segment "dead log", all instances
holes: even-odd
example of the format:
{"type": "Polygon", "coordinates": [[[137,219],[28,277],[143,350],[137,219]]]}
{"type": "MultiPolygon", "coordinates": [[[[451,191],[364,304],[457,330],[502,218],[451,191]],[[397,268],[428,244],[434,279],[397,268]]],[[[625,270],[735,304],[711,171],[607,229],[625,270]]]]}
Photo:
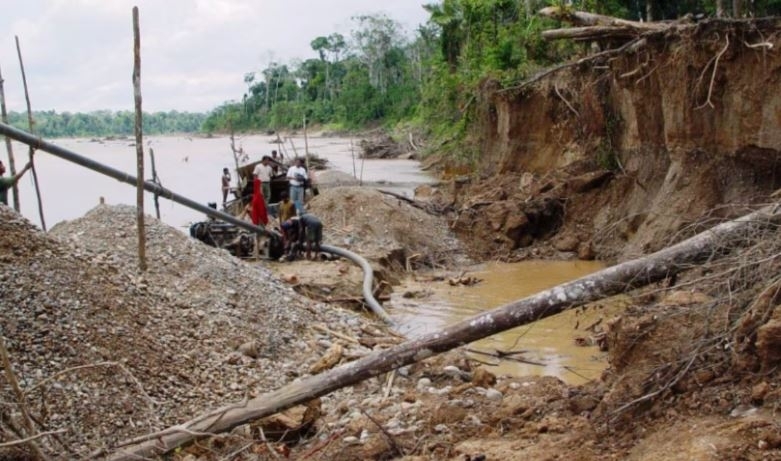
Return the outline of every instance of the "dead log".
{"type": "MultiPolygon", "coordinates": [[[[707,259],[716,259],[726,251],[745,244],[749,233],[781,224],[781,204],[772,204],[738,219],[723,223],[677,244],[644,257],[622,263],[467,319],[440,331],[436,331],[389,349],[374,352],[358,360],[348,363],[319,375],[310,376],[242,404],[227,406],[165,430],[120,443],[108,459],[115,461],[133,460],[151,457],[168,452],[179,446],[210,435],[227,431],[238,426],[278,412],[353,384],[497,333],[536,321],[582,305],[659,281],[671,276],[707,259]]],[[[107,452],[100,450],[91,457],[103,456],[107,452]]]]}
{"type": "Polygon", "coordinates": [[[416,208],[420,209],[432,215],[441,215],[448,211],[450,211],[447,207],[443,209],[438,209],[435,205],[422,202],[412,199],[400,194],[393,192],[380,189],[377,189],[380,193],[396,198],[405,202],[416,208]]]}
{"type": "Polygon", "coordinates": [[[631,39],[636,37],[640,34],[634,29],[622,26],[592,26],[588,27],[577,27],[546,30],[541,33],[542,37],[547,40],[568,39],[584,41],[582,40],[589,40],[587,41],[606,39],[631,39]]]}
{"type": "Polygon", "coordinates": [[[571,23],[576,26],[587,27],[597,26],[620,27],[633,30],[638,33],[661,30],[670,27],[671,23],[655,22],[642,22],[626,20],[619,18],[564,8],[552,6],[541,9],[538,13],[539,15],[571,23]]]}

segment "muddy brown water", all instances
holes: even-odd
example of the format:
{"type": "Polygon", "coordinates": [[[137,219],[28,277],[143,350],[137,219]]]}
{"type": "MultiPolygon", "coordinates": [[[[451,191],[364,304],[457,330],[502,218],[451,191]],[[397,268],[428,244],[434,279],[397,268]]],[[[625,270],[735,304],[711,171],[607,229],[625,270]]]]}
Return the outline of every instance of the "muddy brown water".
{"type": "MultiPolygon", "coordinates": [[[[156,168],[162,186],[202,204],[221,201],[221,177],[223,168],[229,168],[232,175],[232,187],[236,185],[235,161],[230,146],[230,138],[222,136],[208,137],[152,136],[144,139],[145,177],[151,179],[150,148],[154,151],[156,168]]],[[[102,196],[109,205],[124,204],[135,206],[137,193],[134,187],[75,164],[40,150],[34,155],[46,221],[48,228],[61,221],[79,218],[97,205],[102,196]]],[[[306,144],[310,153],[327,160],[327,168],[341,172],[359,182],[410,196],[418,185],[434,182],[434,178],[422,171],[418,161],[395,159],[360,159],[357,139],[333,137],[309,136],[306,144]]],[[[133,176],[137,175],[135,142],[131,138],[113,139],[78,139],[62,138],[49,140],[54,144],[133,176]]],[[[235,144],[246,152],[246,157],[240,160],[240,164],[256,161],[274,149],[282,151],[287,157],[305,154],[305,142],[302,136],[290,136],[283,147],[275,143],[275,136],[247,135],[235,138],[235,144]]],[[[204,214],[165,199],[160,199],[161,221],[186,232],[190,223],[205,220],[204,214]]],[[[19,183],[22,214],[33,223],[40,225],[36,196],[31,174],[27,174],[19,183]]],[[[14,141],[13,147],[19,168],[27,161],[27,146],[14,141]]],[[[154,216],[153,194],[146,192],[145,197],[145,213],[154,216]]]]}
{"type": "MultiPolygon", "coordinates": [[[[603,263],[591,261],[529,261],[518,263],[491,263],[468,268],[465,275],[482,280],[471,286],[461,285],[451,286],[447,279],[443,281],[410,281],[392,295],[389,311],[400,325],[403,333],[412,337],[442,328],[482,312],[534,294],[562,283],[590,274],[603,268],[603,263]]],[[[522,351],[512,360],[501,360],[478,353],[471,353],[472,357],[488,364],[487,368],[494,373],[514,376],[545,375],[555,376],[571,384],[579,384],[598,377],[606,367],[606,354],[595,345],[583,347],[576,344],[576,338],[590,338],[595,334],[585,328],[598,322],[597,331],[611,317],[617,314],[623,305],[617,299],[572,310],[477,341],[469,345],[469,349],[490,353],[498,350],[508,352],[522,351]]]]}

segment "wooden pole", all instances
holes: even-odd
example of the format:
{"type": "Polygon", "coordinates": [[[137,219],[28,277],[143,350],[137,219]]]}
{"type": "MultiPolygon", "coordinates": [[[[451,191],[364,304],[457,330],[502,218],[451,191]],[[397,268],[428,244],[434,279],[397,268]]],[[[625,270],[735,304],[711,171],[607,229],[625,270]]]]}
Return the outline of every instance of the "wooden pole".
{"type": "MultiPolygon", "coordinates": [[[[26,102],[28,117],[29,132],[34,134],[33,119],[30,100],[23,61],[18,36],[15,36],[15,40],[22,78],[26,102]]],[[[47,230],[44,217],[43,208],[37,174],[33,160],[34,148],[29,145],[29,157],[38,203],[39,216],[41,221],[41,227],[43,231],[47,230]]]]}
{"type": "Polygon", "coordinates": [[[354,178],[358,179],[357,178],[356,166],[354,150],[353,138],[351,136],[350,141],[350,151],[351,153],[353,170],[354,174],[354,178]]]}
{"type": "MultiPolygon", "coordinates": [[[[152,172],[152,180],[155,184],[160,185],[159,177],[156,172],[154,153],[153,149],[150,146],[150,157],[152,172]]],[[[154,203],[156,214],[156,218],[160,221],[159,197],[159,193],[154,193],[153,198],[154,196],[154,203]]]]}
{"type": "Polygon", "coordinates": [[[366,159],[366,155],[363,155],[361,158],[361,164],[359,182],[359,186],[362,186],[363,175],[365,159],[366,159]]]}
{"type": "Polygon", "coordinates": [[[288,138],[289,141],[292,148],[293,149],[295,158],[299,157],[298,156],[298,153],[292,138],[288,138]]]}
{"type": "Polygon", "coordinates": [[[237,186],[239,190],[239,196],[243,192],[245,184],[246,184],[240,174],[239,167],[239,155],[242,151],[237,150],[235,146],[235,135],[232,123],[230,119],[228,120],[230,135],[230,145],[235,165],[235,173],[237,177],[237,186]]]}
{"type": "Polygon", "coordinates": [[[138,247],[139,269],[142,273],[146,270],[145,243],[144,206],[144,167],[143,144],[142,113],[142,97],[140,85],[141,75],[140,48],[139,17],[138,7],[133,7],[132,13],[133,19],[133,24],[134,42],[133,46],[134,52],[134,67],[132,79],[134,91],[135,113],[135,134],[137,169],[137,209],[138,247]]]}
{"type": "MultiPolygon", "coordinates": [[[[440,331],[434,331],[391,348],[374,352],[362,358],[317,375],[309,376],[242,404],[223,407],[184,423],[119,444],[116,452],[106,458],[113,461],[128,461],[157,456],[196,439],[223,432],[381,374],[489,336],[602,299],[657,282],[687,269],[705,260],[714,260],[726,254],[719,249],[739,247],[749,241],[745,236],[763,229],[776,228],[781,220],[781,204],[773,204],[735,220],[725,222],[677,244],[641,258],[625,262],[461,321],[440,331]]],[[[90,457],[103,456],[103,451],[90,457]]]]}
{"type": "Polygon", "coordinates": [[[309,170],[309,156],[308,145],[307,126],[307,122],[306,115],[304,115],[303,120],[303,127],[305,146],[305,165],[308,172],[309,170]]]}
{"type": "Polygon", "coordinates": [[[308,148],[307,122],[306,115],[304,116],[304,130],[305,152],[305,163],[308,176],[308,182],[311,192],[313,196],[317,196],[320,193],[316,185],[314,172],[310,168],[310,156],[308,148]]]}
{"type": "MultiPolygon", "coordinates": [[[[7,110],[6,107],[4,91],[4,81],[0,70],[0,119],[3,123],[8,124],[7,110]]],[[[10,137],[5,137],[5,142],[8,155],[9,170],[12,177],[16,174],[15,159],[14,159],[12,143],[10,137]]],[[[13,199],[13,206],[16,211],[20,213],[20,201],[18,188],[18,184],[14,183],[12,187],[13,199]]]]}

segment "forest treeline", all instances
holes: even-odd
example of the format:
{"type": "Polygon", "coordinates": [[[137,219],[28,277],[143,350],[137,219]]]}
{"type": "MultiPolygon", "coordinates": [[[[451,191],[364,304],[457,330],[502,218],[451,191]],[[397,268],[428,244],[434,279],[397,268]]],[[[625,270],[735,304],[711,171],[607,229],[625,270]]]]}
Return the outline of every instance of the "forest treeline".
{"type": "MultiPolygon", "coordinates": [[[[337,33],[311,38],[313,58],[291,64],[270,62],[262,69],[245,74],[247,88],[240,101],[226,103],[212,111],[204,124],[204,131],[254,130],[301,128],[305,116],[309,123],[350,129],[373,125],[394,126],[401,123],[441,140],[458,141],[470,124],[470,114],[479,86],[489,79],[505,86],[515,85],[541,68],[566,60],[583,51],[583,47],[567,41],[546,41],[541,38],[541,30],[560,27],[561,23],[534,14],[544,6],[556,6],[643,21],[673,19],[689,14],[694,21],[716,16],[753,17],[781,14],[781,0],[583,0],[579,1],[493,0],[445,0],[424,5],[430,19],[411,34],[404,34],[399,24],[385,16],[364,16],[353,18],[354,28],[348,37],[337,33]]],[[[452,150],[459,155],[474,155],[461,146],[452,150]]]]}
{"type": "MultiPolygon", "coordinates": [[[[115,112],[106,110],[87,113],[56,112],[52,111],[33,111],[33,130],[35,134],[47,138],[57,137],[124,136],[130,136],[134,135],[135,118],[134,111],[123,111],[115,112]]],[[[144,113],[143,120],[143,129],[145,134],[187,133],[199,133],[208,114],[171,111],[166,112],[144,113]]],[[[10,124],[20,129],[27,130],[29,125],[27,113],[11,112],[7,115],[10,124]]]]}
{"type": "MultiPolygon", "coordinates": [[[[352,129],[403,124],[435,138],[458,141],[466,132],[479,86],[489,80],[503,86],[515,85],[540,69],[571,58],[584,48],[567,41],[545,41],[540,37],[543,30],[562,26],[557,21],[534,14],[544,6],[557,6],[642,21],[674,19],[690,14],[694,21],[716,16],[755,17],[781,14],[781,0],[445,0],[422,5],[429,15],[428,21],[413,31],[404,31],[399,22],[382,15],[353,17],[353,29],[347,36],[337,33],[311,38],[312,58],[288,63],[269,61],[245,73],[245,92],[205,114],[174,112],[145,114],[144,133],[258,131],[301,128],[304,122],[339,129],[352,129]]],[[[43,136],[100,136],[133,134],[133,113],[100,111],[87,114],[53,113],[35,112],[36,132],[43,136]]],[[[13,125],[26,128],[26,117],[11,113],[13,125]]],[[[471,156],[470,151],[458,148],[459,155],[471,156]]]]}

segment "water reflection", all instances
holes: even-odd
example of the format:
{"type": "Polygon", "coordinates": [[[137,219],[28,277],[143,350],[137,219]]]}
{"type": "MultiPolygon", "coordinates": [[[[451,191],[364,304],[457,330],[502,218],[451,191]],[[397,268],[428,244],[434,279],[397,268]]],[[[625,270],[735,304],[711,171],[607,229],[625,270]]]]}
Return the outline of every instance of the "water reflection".
{"type": "MultiPolygon", "coordinates": [[[[391,300],[393,314],[405,334],[414,337],[446,326],[488,310],[531,295],[564,282],[584,276],[603,268],[602,263],[590,261],[528,261],[514,264],[492,263],[471,268],[468,274],[483,280],[474,286],[451,286],[447,281],[433,282],[414,282],[401,290],[396,290],[391,300]]],[[[605,355],[595,346],[584,347],[576,345],[576,338],[589,339],[593,334],[587,327],[615,315],[620,309],[619,302],[599,303],[569,311],[474,342],[469,347],[474,350],[493,353],[497,351],[516,352],[510,360],[500,360],[478,353],[472,354],[474,358],[496,365],[490,368],[493,373],[521,376],[528,375],[553,375],[571,383],[580,383],[598,377],[605,366],[605,355]]]]}

